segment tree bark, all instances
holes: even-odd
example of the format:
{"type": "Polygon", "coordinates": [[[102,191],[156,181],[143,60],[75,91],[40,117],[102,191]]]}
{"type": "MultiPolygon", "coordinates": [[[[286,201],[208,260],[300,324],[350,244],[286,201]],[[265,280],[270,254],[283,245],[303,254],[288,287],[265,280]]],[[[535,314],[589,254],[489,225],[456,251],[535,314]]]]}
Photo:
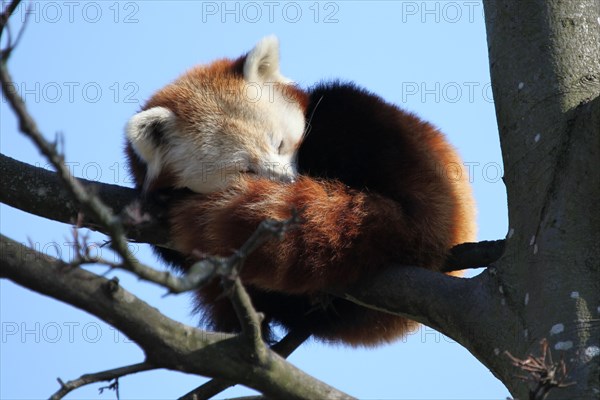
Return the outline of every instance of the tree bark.
{"type": "Polygon", "coordinates": [[[43,255],[0,234],[0,278],[9,277],[15,283],[75,306],[96,316],[116,327],[142,348],[146,356],[146,362],[156,368],[164,368],[207,376],[220,377],[252,387],[274,398],[305,399],[353,399],[347,395],[304,373],[268,349],[263,361],[256,359],[247,344],[248,339],[241,335],[208,332],[179,323],[168,318],[121,287],[117,280],[109,280],[80,268],[75,268],[59,260],[43,255]]]}
{"type": "MultiPolygon", "coordinates": [[[[0,202],[29,213],[60,222],[74,225],[82,208],[75,202],[55,172],[21,162],[0,153],[0,202]]],[[[145,213],[151,218],[145,224],[133,224],[125,226],[127,237],[137,242],[161,245],[166,243],[168,236],[168,230],[164,218],[164,209],[157,204],[147,203],[141,204],[138,192],[134,189],[77,178],[90,192],[96,195],[117,214],[124,214],[127,207],[137,202],[145,213]]],[[[103,231],[102,226],[92,219],[83,215],[82,226],[94,230],[103,231]]]]}
{"type": "MultiPolygon", "coordinates": [[[[530,353],[539,354],[539,341],[547,337],[555,360],[562,357],[566,363],[568,380],[576,385],[550,391],[548,398],[596,398],[600,392],[599,378],[600,298],[600,101],[600,4],[595,0],[574,1],[542,0],[530,1],[509,0],[484,2],[492,83],[504,162],[509,214],[509,231],[505,254],[497,264],[497,279],[502,289],[506,303],[523,326],[514,336],[506,349],[519,358],[524,358],[530,353]]],[[[515,377],[516,371],[496,365],[493,370],[517,398],[527,398],[528,388],[515,377]]]]}

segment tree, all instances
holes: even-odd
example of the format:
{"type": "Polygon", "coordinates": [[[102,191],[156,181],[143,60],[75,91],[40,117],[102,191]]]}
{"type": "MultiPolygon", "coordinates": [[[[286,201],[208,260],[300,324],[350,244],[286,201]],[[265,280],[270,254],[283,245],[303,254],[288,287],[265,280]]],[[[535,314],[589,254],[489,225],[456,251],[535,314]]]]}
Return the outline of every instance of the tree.
{"type": "MultiPolygon", "coordinates": [[[[485,3],[492,80],[504,160],[509,209],[509,232],[504,256],[476,277],[464,281],[412,267],[393,267],[351,293],[342,294],[353,301],[405,315],[445,333],[466,347],[507,386],[516,398],[591,398],[598,393],[599,329],[597,319],[600,248],[599,176],[600,108],[599,102],[600,50],[597,45],[600,11],[594,2],[563,2],[550,0],[521,4],[516,1],[485,3]]],[[[318,384],[264,349],[256,340],[256,332],[237,338],[192,332],[135,301],[116,282],[96,277],[81,269],[72,269],[68,275],[60,272],[67,266],[56,260],[49,260],[3,237],[1,276],[85,309],[115,325],[146,350],[147,362],[129,368],[128,372],[148,369],[156,365],[230,379],[255,387],[268,395],[291,397],[344,397],[342,393],[318,384]],[[133,306],[144,309],[144,318],[134,318],[133,306]],[[240,358],[240,348],[250,352],[255,359],[240,358]],[[252,368],[252,377],[242,367],[252,368]]],[[[3,175],[14,179],[3,179],[2,202],[63,221],[75,216],[78,209],[67,195],[78,197],[88,219],[81,223],[113,233],[113,245],[127,258],[125,247],[118,248],[118,227],[100,218],[103,211],[93,198],[87,202],[73,185],[67,194],[54,175],[33,172],[55,196],[40,197],[31,180],[19,185],[28,169],[3,157],[3,175]]],[[[97,184],[99,196],[119,211],[132,197],[126,190],[97,184]],[[122,197],[108,196],[104,193],[119,193],[122,197]]],[[[156,229],[128,232],[128,236],[152,242],[165,238],[156,229]]],[[[10,77],[3,74],[3,92],[10,93],[10,77]]],[[[35,127],[22,118],[22,130],[35,133],[35,127]]],[[[238,290],[238,300],[242,308],[244,291],[238,290]]],[[[8,73],[3,53],[2,74],[8,73]]],[[[246,315],[253,319],[251,308],[246,307],[246,315]]]]}

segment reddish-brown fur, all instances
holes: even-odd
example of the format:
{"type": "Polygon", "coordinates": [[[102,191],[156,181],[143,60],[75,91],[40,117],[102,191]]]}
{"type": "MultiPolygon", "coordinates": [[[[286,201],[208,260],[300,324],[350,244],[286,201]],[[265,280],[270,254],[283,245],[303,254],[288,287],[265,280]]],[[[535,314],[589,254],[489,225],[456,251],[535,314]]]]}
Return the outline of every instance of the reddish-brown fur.
{"type": "MultiPolygon", "coordinates": [[[[194,250],[213,255],[229,255],[244,242],[263,219],[288,219],[293,209],[298,211],[303,222],[280,241],[270,241],[250,256],[244,265],[242,276],[257,309],[265,314],[268,322],[278,323],[289,329],[300,327],[307,328],[319,339],[356,345],[373,345],[394,340],[416,325],[412,322],[400,317],[367,309],[324,294],[331,289],[343,289],[356,284],[392,263],[439,269],[452,245],[475,239],[474,205],[466,174],[458,155],[434,127],[363,90],[347,84],[324,84],[310,90],[307,117],[312,116],[311,129],[300,148],[299,169],[304,176],[290,184],[260,179],[244,179],[229,190],[208,195],[189,193],[179,196],[170,206],[172,242],[181,254],[190,255],[194,250]]],[[[240,328],[228,299],[222,298],[218,281],[198,291],[199,306],[207,323],[215,329],[233,331],[240,328]]],[[[186,119],[201,118],[204,111],[196,105],[181,103],[185,97],[178,89],[173,92],[161,92],[150,101],[149,106],[165,106],[186,119]]],[[[225,81],[237,76],[238,61],[214,65],[225,81]]],[[[130,154],[133,170],[138,182],[143,182],[143,169],[130,154]]],[[[202,74],[192,70],[190,79],[202,80],[202,74]]],[[[305,97],[301,94],[295,94],[297,101],[305,97]]]]}
{"type": "MultiPolygon", "coordinates": [[[[247,82],[243,81],[242,71],[245,57],[241,57],[236,60],[226,59],[217,60],[208,66],[197,66],[188,71],[180,77],[176,81],[156,92],[143,108],[145,111],[154,107],[165,107],[174,113],[178,119],[178,127],[182,133],[187,134],[190,139],[190,146],[193,146],[194,136],[198,134],[194,127],[198,120],[211,115],[220,115],[228,111],[234,112],[223,108],[244,108],[244,104],[248,102],[247,91],[247,82]],[[198,96],[199,91],[203,91],[206,95],[198,96]],[[219,96],[221,101],[215,101],[214,96],[219,96]]],[[[134,180],[141,186],[144,181],[146,173],[146,167],[129,142],[126,142],[125,151],[134,180]]],[[[308,95],[294,85],[287,85],[277,84],[277,89],[282,90],[286,99],[299,105],[302,110],[306,109],[308,101],[308,95]]],[[[168,188],[173,181],[173,172],[164,167],[160,174],[151,184],[148,191],[153,191],[168,188]]],[[[223,128],[234,132],[238,128],[236,120],[223,128]]],[[[161,131],[158,136],[165,134],[161,131]]]]}

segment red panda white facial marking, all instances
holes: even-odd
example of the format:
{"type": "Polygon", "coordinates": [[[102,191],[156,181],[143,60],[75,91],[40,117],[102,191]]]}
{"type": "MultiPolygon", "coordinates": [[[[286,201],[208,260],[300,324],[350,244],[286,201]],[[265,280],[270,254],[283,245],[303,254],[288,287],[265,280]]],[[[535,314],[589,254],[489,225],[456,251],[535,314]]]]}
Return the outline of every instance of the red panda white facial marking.
{"type": "Polygon", "coordinates": [[[132,117],[126,127],[127,138],[133,152],[145,166],[142,189],[148,191],[157,187],[187,188],[199,193],[211,193],[228,187],[244,174],[254,174],[278,181],[293,181],[297,174],[296,153],[305,128],[303,103],[289,90],[294,84],[279,72],[279,52],[277,39],[273,36],[262,39],[242,60],[241,73],[236,71],[236,62],[228,60],[194,68],[154,95],[141,112],[132,117]]]}

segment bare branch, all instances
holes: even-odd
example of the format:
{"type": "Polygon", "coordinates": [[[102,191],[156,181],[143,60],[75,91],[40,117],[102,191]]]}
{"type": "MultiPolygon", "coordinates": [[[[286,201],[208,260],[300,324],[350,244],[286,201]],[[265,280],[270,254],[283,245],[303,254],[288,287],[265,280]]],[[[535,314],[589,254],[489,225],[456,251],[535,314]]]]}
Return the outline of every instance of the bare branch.
{"type": "Polygon", "coordinates": [[[256,358],[261,360],[264,359],[266,348],[262,339],[261,330],[263,316],[255,311],[250,298],[242,284],[239,274],[247,257],[255,250],[272,237],[282,238],[286,231],[299,222],[298,214],[294,211],[291,218],[283,222],[271,220],[263,221],[251,236],[238,251],[235,252],[233,256],[229,258],[229,271],[224,275],[223,282],[225,288],[229,296],[242,327],[242,334],[247,338],[256,358]]]}
{"type": "Polygon", "coordinates": [[[233,279],[224,279],[224,282],[229,282],[225,285],[225,290],[229,293],[229,297],[240,322],[241,328],[241,335],[245,338],[249,348],[252,352],[251,357],[255,358],[261,362],[264,362],[266,355],[266,347],[262,339],[261,328],[264,317],[262,314],[257,313],[253,306],[249,295],[243,286],[240,278],[237,276],[233,279]]]}
{"type": "Polygon", "coordinates": [[[82,206],[84,212],[90,214],[104,227],[111,238],[110,247],[122,258],[124,267],[134,272],[138,261],[129,250],[125,237],[125,233],[120,221],[100,199],[89,193],[81,183],[73,177],[64,163],[64,156],[57,151],[56,143],[52,144],[47,141],[38,129],[37,124],[29,113],[23,100],[17,92],[11,89],[12,78],[8,70],[5,58],[0,63],[0,79],[5,97],[18,118],[20,131],[31,139],[42,153],[50,162],[56,170],[63,184],[72,197],[82,206]]]}
{"type": "Polygon", "coordinates": [[[7,27],[8,21],[17,8],[21,2],[21,0],[13,0],[5,9],[0,15],[0,39],[2,38],[2,34],[7,27]]]}
{"type": "Polygon", "coordinates": [[[497,348],[505,348],[514,337],[514,332],[522,332],[525,328],[522,321],[514,317],[511,308],[504,303],[496,280],[497,272],[495,268],[491,267],[475,277],[467,279],[450,276],[423,268],[400,265],[387,268],[343,293],[339,292],[330,293],[369,308],[398,315],[426,325],[435,329],[469,349],[485,365],[491,365],[497,358],[497,348]],[[494,332],[494,340],[491,346],[488,336],[479,334],[481,332],[494,332]],[[497,331],[497,321],[503,321],[503,330],[497,331]]]}
{"type": "Polygon", "coordinates": [[[307,375],[271,351],[267,351],[266,361],[261,363],[254,359],[249,359],[243,339],[229,334],[202,331],[167,318],[158,311],[122,288],[116,281],[103,278],[80,268],[73,268],[61,261],[34,251],[0,234],[0,276],[9,278],[15,283],[65,302],[95,315],[120,330],[139,345],[145,351],[147,362],[157,368],[164,368],[207,376],[217,376],[249,386],[273,398],[308,399],[316,398],[331,399],[347,399],[351,397],[307,375]],[[250,368],[254,373],[248,374],[250,368]]]}
{"type": "MultiPolygon", "coordinates": [[[[231,387],[236,385],[236,383],[216,378],[209,381],[183,396],[178,399],[181,400],[203,400],[211,398],[231,387]]],[[[285,359],[311,336],[310,332],[298,329],[291,331],[282,339],[270,348],[285,359]]]]}
{"type": "MultiPolygon", "coordinates": [[[[26,212],[63,223],[72,224],[76,221],[81,207],[74,201],[63,185],[55,172],[33,166],[0,154],[0,202],[11,206],[26,212]]],[[[91,193],[95,194],[117,214],[124,215],[129,205],[138,201],[140,212],[151,218],[142,224],[126,224],[124,228],[128,238],[138,242],[160,245],[166,245],[168,233],[164,219],[164,207],[151,202],[139,200],[139,193],[134,189],[103,183],[78,178],[79,182],[91,193]]],[[[95,221],[91,216],[85,215],[81,226],[94,230],[105,232],[99,221],[95,221]]]]}
{"type": "Polygon", "coordinates": [[[206,400],[211,398],[222,392],[227,389],[236,385],[237,383],[224,380],[222,379],[216,378],[211,380],[182,396],[177,400],[206,400]]]}
{"type": "MultiPolygon", "coordinates": [[[[231,292],[229,296],[240,321],[242,328],[242,336],[246,339],[247,347],[251,352],[250,357],[264,363],[266,359],[266,348],[261,336],[261,325],[263,318],[262,314],[257,313],[251,303],[250,297],[241,283],[239,277],[236,277],[226,289],[231,292]]],[[[180,400],[195,400],[208,399],[237,384],[227,380],[215,378],[197,388],[180,398],[180,400]]]]}
{"type": "Polygon", "coordinates": [[[62,184],[71,195],[83,209],[85,213],[89,213],[105,230],[110,237],[110,247],[123,259],[119,267],[134,273],[143,279],[153,282],[160,283],[167,287],[176,287],[180,279],[168,273],[160,272],[141,264],[130,251],[120,219],[96,196],[85,188],[83,184],[73,177],[65,164],[63,155],[58,152],[56,143],[52,144],[47,141],[38,129],[35,121],[29,113],[23,100],[17,92],[10,89],[12,80],[6,64],[6,59],[2,59],[0,63],[0,81],[2,85],[4,95],[18,118],[20,131],[31,139],[56,170],[62,184]]]}
{"type": "Polygon", "coordinates": [[[283,338],[278,342],[271,346],[271,349],[281,356],[286,358],[290,355],[311,336],[311,332],[301,329],[296,329],[291,331],[283,338]]]}
{"type": "Polygon", "coordinates": [[[89,384],[104,381],[110,381],[131,374],[139,372],[152,370],[156,368],[152,364],[145,362],[95,373],[85,374],[78,378],[65,383],[60,378],[56,378],[62,387],[50,397],[50,400],[57,400],[62,399],[65,395],[74,390],[89,384]]]}
{"type": "Polygon", "coordinates": [[[205,277],[212,277],[201,270],[207,267],[202,263],[211,262],[215,264],[213,270],[222,276],[222,282],[240,322],[242,330],[241,334],[246,340],[251,353],[251,357],[261,363],[266,362],[267,350],[262,338],[261,327],[264,316],[256,312],[252,304],[251,298],[243,286],[239,274],[247,257],[260,246],[273,237],[282,238],[286,231],[294,227],[298,223],[299,219],[297,212],[292,212],[292,217],[284,221],[264,220],[241,248],[228,258],[220,259],[210,258],[195,264],[183,279],[191,275],[191,280],[196,288],[205,283],[194,278],[193,274],[198,273],[205,277]]]}
{"type": "Polygon", "coordinates": [[[232,398],[229,400],[268,400],[268,398],[264,396],[258,395],[256,396],[245,396],[232,398]]]}
{"type": "Polygon", "coordinates": [[[6,48],[0,49],[0,61],[5,62],[10,56],[12,52],[18,45],[23,35],[28,23],[30,14],[28,12],[25,16],[25,19],[15,39],[13,41],[12,33],[9,26],[9,22],[10,16],[14,13],[21,2],[21,0],[15,0],[7,6],[5,10],[0,16],[0,40],[2,36],[2,33],[6,30],[8,36],[6,48]]]}
{"type": "Polygon", "coordinates": [[[485,241],[474,243],[465,243],[455,246],[451,249],[450,254],[446,260],[444,267],[440,272],[448,272],[465,269],[486,267],[499,259],[503,254],[505,247],[505,240],[496,240],[494,241],[485,241]]]}

